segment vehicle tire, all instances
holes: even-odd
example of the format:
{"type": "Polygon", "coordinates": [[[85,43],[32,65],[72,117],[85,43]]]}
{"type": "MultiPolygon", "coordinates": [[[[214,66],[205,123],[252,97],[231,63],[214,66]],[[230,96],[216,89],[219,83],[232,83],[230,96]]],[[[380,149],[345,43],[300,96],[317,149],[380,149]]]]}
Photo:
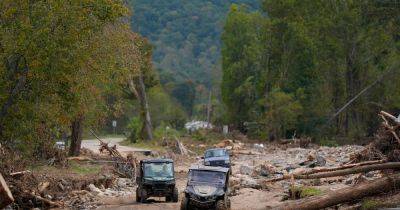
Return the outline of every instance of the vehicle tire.
{"type": "Polygon", "coordinates": [[[139,188],[140,187],[136,188],[136,202],[141,202],[140,193],[139,188]]]}
{"type": "Polygon", "coordinates": [[[190,206],[189,199],[185,196],[184,196],[181,202],[180,210],[190,210],[190,206]]]}
{"type": "Polygon", "coordinates": [[[146,189],[141,189],[140,194],[140,201],[141,203],[145,203],[147,199],[147,193],[146,189]]]}
{"type": "Polygon", "coordinates": [[[222,199],[220,200],[218,200],[216,206],[216,210],[229,210],[230,208],[229,206],[228,208],[228,203],[224,201],[226,200],[222,199]]]}
{"type": "Polygon", "coordinates": [[[179,198],[179,193],[177,188],[175,186],[174,189],[172,197],[172,202],[176,202],[174,203],[178,202],[179,198]]]}
{"type": "Polygon", "coordinates": [[[166,202],[171,202],[172,198],[172,196],[168,195],[170,196],[166,196],[166,198],[165,196],[166,202]]]}

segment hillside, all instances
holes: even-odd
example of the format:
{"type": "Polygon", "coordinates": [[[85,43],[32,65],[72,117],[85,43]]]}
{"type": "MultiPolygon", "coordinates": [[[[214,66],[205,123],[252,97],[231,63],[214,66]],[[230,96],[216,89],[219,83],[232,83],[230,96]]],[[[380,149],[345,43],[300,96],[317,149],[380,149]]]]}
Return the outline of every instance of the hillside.
{"type": "Polygon", "coordinates": [[[232,3],[246,4],[251,8],[257,7],[258,0],[218,0],[196,1],[172,0],[167,1],[163,0],[129,0],[130,5],[133,9],[133,14],[131,24],[133,29],[149,39],[155,47],[153,57],[155,66],[158,68],[175,75],[175,81],[178,74],[178,80],[184,80],[191,79],[196,83],[200,83],[211,87],[211,71],[220,66],[216,66],[220,58],[220,37],[226,15],[232,3]]]}

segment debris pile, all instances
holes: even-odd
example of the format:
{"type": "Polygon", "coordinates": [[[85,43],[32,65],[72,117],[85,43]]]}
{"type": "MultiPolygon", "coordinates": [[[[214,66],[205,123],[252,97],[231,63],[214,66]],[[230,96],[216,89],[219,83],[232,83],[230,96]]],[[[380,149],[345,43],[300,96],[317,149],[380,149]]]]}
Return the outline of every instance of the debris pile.
{"type": "Polygon", "coordinates": [[[109,154],[112,158],[114,162],[114,164],[115,172],[119,175],[123,177],[132,178],[130,179],[135,180],[136,176],[136,167],[138,163],[137,159],[131,154],[127,155],[127,157],[126,158],[121,155],[117,149],[116,145],[115,145],[111,147],[109,145],[98,138],[98,139],[100,143],[100,147],[99,149],[100,153],[106,152],[110,153],[109,154]]]}
{"type": "Polygon", "coordinates": [[[383,121],[374,141],[367,145],[365,149],[358,153],[355,153],[351,158],[350,162],[352,163],[364,161],[377,160],[381,160],[385,159],[390,162],[400,161],[400,123],[399,119],[388,113],[383,111],[381,111],[379,115],[383,121]]]}
{"type": "Polygon", "coordinates": [[[311,179],[315,180],[328,179],[335,177],[337,181],[344,182],[348,185],[351,183],[352,187],[344,188],[338,191],[329,192],[325,194],[295,201],[287,202],[278,209],[318,209],[333,206],[358,199],[368,196],[396,190],[400,185],[400,174],[396,172],[400,170],[399,153],[400,155],[400,140],[398,137],[400,134],[400,123],[394,116],[382,111],[379,116],[383,119],[382,127],[379,129],[375,140],[368,145],[363,149],[350,155],[349,161],[334,167],[325,167],[328,161],[324,157],[314,154],[309,154],[306,161],[298,164],[304,168],[292,170],[290,174],[283,172],[281,176],[263,181],[267,185],[279,181],[286,180],[290,180],[290,186],[295,186],[298,181],[303,179],[307,180],[311,179]]]}

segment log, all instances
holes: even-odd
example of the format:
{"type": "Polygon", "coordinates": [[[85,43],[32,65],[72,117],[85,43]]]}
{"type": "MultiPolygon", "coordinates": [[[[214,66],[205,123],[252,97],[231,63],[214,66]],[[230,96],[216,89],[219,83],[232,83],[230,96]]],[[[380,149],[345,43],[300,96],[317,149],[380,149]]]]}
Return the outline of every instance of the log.
{"type": "Polygon", "coordinates": [[[14,202],[14,199],[4,179],[0,173],[0,209],[2,209],[14,202]]]}
{"type": "Polygon", "coordinates": [[[38,200],[51,207],[62,207],[62,204],[58,202],[55,202],[50,200],[34,194],[35,193],[26,192],[24,192],[30,196],[34,197],[37,201],[38,200]]]}
{"type": "Polygon", "coordinates": [[[330,192],[324,195],[311,197],[296,201],[291,201],[283,204],[275,209],[283,210],[306,210],[321,209],[333,206],[338,204],[356,200],[367,196],[371,196],[377,194],[387,192],[394,190],[400,186],[400,174],[396,174],[386,177],[382,178],[356,186],[349,187],[342,189],[330,192]]]}
{"type": "Polygon", "coordinates": [[[22,171],[10,173],[10,176],[21,176],[32,172],[29,170],[24,170],[26,171],[22,171]]]}
{"type": "Polygon", "coordinates": [[[293,174],[285,175],[282,177],[268,180],[264,181],[267,183],[270,182],[274,182],[292,178],[292,176],[296,179],[314,179],[331,177],[342,176],[346,175],[359,173],[373,171],[377,170],[392,169],[400,169],[400,162],[389,162],[387,163],[377,164],[360,166],[358,167],[348,168],[340,170],[324,172],[311,174],[293,174]]]}
{"type": "Polygon", "coordinates": [[[334,171],[341,170],[349,168],[352,168],[360,166],[371,165],[375,164],[384,163],[388,161],[384,159],[382,160],[367,161],[353,164],[346,164],[341,166],[330,168],[316,168],[305,172],[304,175],[308,174],[312,174],[324,172],[334,171]]]}

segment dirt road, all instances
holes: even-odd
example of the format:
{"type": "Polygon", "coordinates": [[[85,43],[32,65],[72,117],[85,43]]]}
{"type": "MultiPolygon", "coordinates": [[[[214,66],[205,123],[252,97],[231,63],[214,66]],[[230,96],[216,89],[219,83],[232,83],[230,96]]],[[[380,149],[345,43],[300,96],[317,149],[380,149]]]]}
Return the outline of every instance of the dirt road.
{"type": "MultiPolygon", "coordinates": [[[[120,145],[120,141],[121,142],[125,139],[123,138],[117,137],[113,137],[111,138],[102,138],[103,141],[107,143],[109,143],[110,146],[117,145],[118,150],[121,154],[126,155],[133,152],[142,152],[151,151],[149,150],[127,146],[120,145]]],[[[96,139],[89,139],[87,140],[83,140],[82,143],[81,147],[84,148],[86,148],[94,152],[95,153],[99,153],[99,141],[96,139]]]]}

